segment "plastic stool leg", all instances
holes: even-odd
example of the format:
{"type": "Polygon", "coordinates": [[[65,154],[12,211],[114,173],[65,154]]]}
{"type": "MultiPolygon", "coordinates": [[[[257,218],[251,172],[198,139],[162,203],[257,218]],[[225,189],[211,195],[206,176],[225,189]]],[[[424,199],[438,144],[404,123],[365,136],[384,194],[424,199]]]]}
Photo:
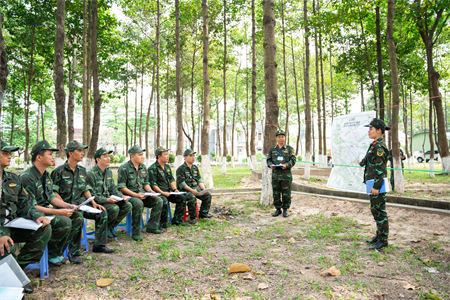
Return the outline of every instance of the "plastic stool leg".
{"type": "Polygon", "coordinates": [[[170,203],[168,200],[168,219],[170,222],[171,224],[172,222],[172,217],[170,205],[170,203]]]}
{"type": "Polygon", "coordinates": [[[132,217],[131,212],[127,215],[126,220],[126,228],[127,234],[128,236],[132,236],[132,217]]]}
{"type": "Polygon", "coordinates": [[[84,220],[82,232],[83,235],[81,241],[81,245],[85,245],[86,251],[89,251],[89,248],[87,238],[86,228],[87,224],[87,220],[85,218],[84,220]]]}
{"type": "Polygon", "coordinates": [[[44,253],[41,259],[39,264],[40,266],[40,278],[45,278],[49,277],[49,272],[48,253],[48,244],[45,249],[44,253]]]}

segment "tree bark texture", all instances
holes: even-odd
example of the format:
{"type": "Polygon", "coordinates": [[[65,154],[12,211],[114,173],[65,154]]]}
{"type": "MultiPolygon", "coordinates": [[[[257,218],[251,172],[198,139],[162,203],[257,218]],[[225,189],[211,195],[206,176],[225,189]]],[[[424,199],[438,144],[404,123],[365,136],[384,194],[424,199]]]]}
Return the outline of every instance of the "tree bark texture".
{"type": "Polygon", "coordinates": [[[301,137],[301,126],[300,128],[301,121],[300,110],[298,92],[298,87],[296,71],[295,60],[294,52],[293,39],[292,34],[291,36],[291,50],[293,66],[293,70],[295,89],[296,100],[296,104],[298,123],[299,127],[298,132],[296,147],[296,155],[299,155],[299,144],[301,137]]]}
{"type": "MultiPolygon", "coordinates": [[[[9,76],[7,57],[5,44],[3,36],[2,28],[3,20],[3,15],[0,7],[0,120],[1,122],[2,102],[3,98],[5,91],[6,93],[7,79],[8,74],[9,76]]],[[[3,174],[3,170],[0,169],[0,200],[2,197],[2,192],[3,174]]],[[[1,157],[1,150],[0,152],[0,159],[1,157]]]]}
{"type": "Polygon", "coordinates": [[[89,104],[88,103],[88,81],[87,77],[88,71],[88,55],[87,46],[88,42],[87,26],[88,21],[87,14],[87,0],[83,0],[83,39],[82,43],[83,47],[83,64],[82,85],[83,83],[82,90],[82,102],[83,124],[83,144],[86,145],[89,143],[88,138],[90,129],[88,115],[89,104]]]}
{"type": "Polygon", "coordinates": [[[383,120],[384,120],[385,116],[384,105],[384,88],[383,90],[384,85],[382,61],[381,35],[380,22],[380,12],[379,1],[377,1],[376,10],[376,35],[377,43],[376,41],[377,49],[377,56],[378,78],[378,85],[379,107],[379,118],[383,120]]]}
{"type": "MultiPolygon", "coordinates": [[[[304,0],[304,12],[305,34],[304,36],[305,40],[305,57],[304,80],[305,102],[305,123],[306,127],[305,134],[305,161],[311,161],[311,129],[312,125],[311,116],[310,91],[310,80],[309,73],[310,65],[309,34],[308,16],[307,7],[307,0],[304,0]]],[[[308,180],[310,177],[310,164],[306,163],[305,166],[304,178],[308,180]]]]}
{"type": "Polygon", "coordinates": [[[285,129],[286,139],[286,143],[289,144],[289,103],[288,99],[287,78],[286,57],[286,48],[285,33],[285,29],[284,8],[284,0],[283,0],[281,4],[281,12],[282,24],[283,46],[283,63],[284,83],[284,87],[286,114],[286,122],[285,129]]]}
{"type": "Polygon", "coordinates": [[[153,97],[154,90],[155,74],[155,64],[153,65],[152,74],[152,89],[150,97],[150,100],[147,112],[146,120],[145,135],[145,146],[146,152],[145,154],[147,159],[149,159],[150,155],[149,140],[149,126],[150,118],[151,108],[153,97]]]}
{"type": "Polygon", "coordinates": [[[255,8],[255,0],[251,0],[252,20],[252,90],[251,95],[252,97],[251,122],[250,147],[252,167],[253,171],[257,169],[256,151],[255,139],[256,141],[256,79],[257,75],[256,70],[256,31],[255,8]]]}
{"type": "MultiPolygon", "coordinates": [[[[314,34],[315,48],[315,66],[316,88],[317,105],[318,127],[318,151],[319,149],[318,155],[318,159],[317,157],[315,161],[322,162],[323,149],[322,146],[322,137],[321,104],[320,82],[319,71],[319,61],[318,38],[318,30],[316,29],[314,34]]],[[[313,0],[313,13],[315,17],[316,15],[315,1],[313,0]]]]}
{"type": "Polygon", "coordinates": [[[227,19],[226,21],[227,13],[227,7],[226,0],[223,0],[223,10],[224,8],[223,17],[224,43],[224,47],[223,74],[223,93],[224,109],[223,132],[223,148],[222,169],[221,174],[224,175],[226,174],[226,158],[228,153],[227,144],[227,88],[226,84],[227,84],[226,78],[227,64],[227,19]]]}
{"type": "Polygon", "coordinates": [[[156,97],[156,119],[157,117],[156,124],[156,143],[155,147],[157,147],[161,145],[161,128],[160,105],[160,0],[157,0],[157,15],[156,38],[156,92],[157,90],[156,97]]]}
{"type": "Polygon", "coordinates": [[[75,107],[74,98],[74,78],[76,73],[77,65],[77,50],[75,46],[77,41],[76,42],[76,37],[72,44],[73,50],[72,67],[69,60],[69,90],[68,107],[67,111],[68,117],[68,140],[71,141],[74,139],[74,111],[75,107]]]}
{"type": "Polygon", "coordinates": [[[142,64],[141,73],[141,96],[140,115],[139,121],[140,122],[139,127],[139,144],[142,149],[142,130],[143,112],[143,94],[144,76],[144,67],[142,64]]]}
{"type": "Polygon", "coordinates": [[[181,95],[181,66],[180,43],[180,26],[179,22],[180,17],[179,6],[179,0],[175,0],[175,8],[176,24],[175,28],[176,40],[176,92],[177,114],[177,142],[176,157],[175,168],[182,164],[183,141],[182,121],[182,111],[183,111],[181,95]]]}

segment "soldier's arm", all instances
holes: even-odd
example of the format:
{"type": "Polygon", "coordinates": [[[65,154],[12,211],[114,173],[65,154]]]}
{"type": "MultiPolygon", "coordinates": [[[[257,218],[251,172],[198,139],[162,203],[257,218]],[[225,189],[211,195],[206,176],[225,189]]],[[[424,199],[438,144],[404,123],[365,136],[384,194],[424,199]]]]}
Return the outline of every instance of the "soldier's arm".
{"type": "Polygon", "coordinates": [[[89,172],[86,177],[86,184],[91,194],[96,197],[95,199],[96,201],[95,202],[99,204],[105,204],[107,201],[107,197],[105,197],[97,191],[96,182],[95,177],[93,173],[89,172]]]}
{"type": "Polygon", "coordinates": [[[44,214],[37,210],[35,207],[37,204],[33,195],[32,195],[25,190],[21,184],[20,183],[18,198],[18,216],[28,219],[31,219],[37,222],[41,217],[44,217],[44,214]]]}
{"type": "Polygon", "coordinates": [[[199,170],[198,169],[197,167],[197,174],[196,178],[198,185],[202,190],[206,188],[205,187],[204,182],[202,178],[199,170]]]}
{"type": "Polygon", "coordinates": [[[286,164],[286,168],[289,169],[290,169],[295,165],[296,161],[296,157],[293,152],[294,152],[292,147],[289,147],[289,160],[286,164]]]}
{"type": "MultiPolygon", "coordinates": [[[[186,180],[185,173],[182,169],[183,169],[181,165],[176,171],[177,183],[177,187],[181,190],[185,189],[185,188],[187,185],[185,181],[186,180]]],[[[188,190],[187,188],[186,190],[188,190]]]]}
{"type": "Polygon", "coordinates": [[[375,157],[373,172],[374,172],[374,182],[373,189],[379,190],[380,189],[383,182],[383,178],[385,173],[387,161],[387,158],[389,154],[381,147],[376,147],[373,154],[375,157]]]}

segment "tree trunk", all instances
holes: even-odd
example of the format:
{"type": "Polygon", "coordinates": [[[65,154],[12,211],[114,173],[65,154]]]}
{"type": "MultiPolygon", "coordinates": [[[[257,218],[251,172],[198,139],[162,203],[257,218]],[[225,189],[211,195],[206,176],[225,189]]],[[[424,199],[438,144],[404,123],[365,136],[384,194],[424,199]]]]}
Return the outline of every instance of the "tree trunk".
{"type": "MultiPolygon", "coordinates": [[[[407,107],[406,98],[406,94],[404,90],[403,80],[402,83],[402,88],[403,108],[403,123],[405,135],[405,148],[407,159],[408,169],[411,169],[411,157],[410,152],[408,146],[408,125],[407,127],[408,121],[407,107]]],[[[411,135],[412,137],[412,132],[411,135]]]]}
{"type": "Polygon", "coordinates": [[[232,168],[235,168],[234,163],[235,158],[234,147],[235,128],[235,124],[237,108],[238,98],[237,87],[238,79],[238,75],[240,71],[240,63],[239,66],[238,70],[236,74],[235,85],[235,104],[233,114],[232,128],[231,145],[231,164],[232,168]]]}
{"type": "Polygon", "coordinates": [[[192,151],[196,151],[194,150],[195,142],[195,132],[194,111],[194,81],[195,61],[196,53],[197,47],[196,49],[197,31],[197,26],[193,26],[195,27],[195,29],[194,48],[193,53],[191,69],[191,114],[192,132],[193,130],[191,147],[192,151]]]}
{"type": "Polygon", "coordinates": [[[332,53],[331,44],[330,46],[330,91],[331,109],[331,114],[332,122],[334,119],[334,107],[333,90],[333,76],[332,67],[333,69],[332,62],[332,53]]]}
{"type": "Polygon", "coordinates": [[[72,42],[73,52],[73,56],[72,67],[69,60],[69,90],[68,107],[67,111],[68,117],[68,140],[70,141],[74,140],[74,110],[75,106],[74,101],[74,78],[76,73],[77,63],[77,50],[75,46],[77,41],[76,37],[73,43],[72,42]]]}
{"type": "Polygon", "coordinates": [[[90,169],[94,164],[94,155],[96,151],[99,137],[100,117],[102,101],[99,88],[98,64],[97,59],[97,21],[98,15],[97,0],[91,0],[92,6],[92,32],[91,39],[92,37],[91,50],[91,62],[93,82],[94,102],[94,114],[92,128],[91,132],[92,132],[89,148],[87,155],[85,159],[85,165],[86,169],[90,169]]]}
{"type": "MultiPolygon", "coordinates": [[[[10,141],[10,145],[13,145],[14,131],[15,128],[14,124],[15,118],[15,110],[16,102],[14,101],[15,99],[15,87],[13,90],[13,96],[12,94],[13,101],[12,105],[11,122],[11,130],[10,141]]],[[[0,108],[2,103],[0,99],[0,108]]],[[[0,117],[1,115],[1,109],[0,111],[0,117]]]]}
{"type": "Polygon", "coordinates": [[[152,74],[152,90],[151,92],[149,105],[148,107],[146,120],[145,135],[146,159],[148,160],[150,156],[149,139],[149,126],[150,118],[151,108],[153,97],[154,90],[155,74],[155,64],[153,65],[152,74]]]}
{"type": "Polygon", "coordinates": [[[55,160],[56,166],[62,164],[65,159],[65,154],[64,147],[66,146],[67,138],[66,132],[67,132],[66,124],[65,105],[64,75],[64,65],[63,61],[64,57],[65,21],[65,0],[57,0],[56,23],[55,53],[55,58],[53,66],[53,79],[55,88],[54,95],[56,108],[57,126],[57,147],[59,151],[57,154],[57,159],[55,160]]]}
{"type": "MultiPolygon", "coordinates": [[[[156,117],[157,121],[156,128],[156,140],[155,147],[157,147],[161,145],[161,128],[160,105],[160,0],[157,0],[157,15],[156,38],[156,81],[157,79],[156,88],[157,94],[156,103],[156,117]]],[[[153,92],[153,87],[152,90],[153,92]]]]}
{"type": "Polygon", "coordinates": [[[128,126],[129,128],[128,117],[128,79],[126,82],[126,90],[125,107],[125,127],[126,143],[125,156],[127,156],[129,147],[128,126]]]}
{"type": "Polygon", "coordinates": [[[221,174],[226,176],[226,160],[228,152],[227,149],[227,88],[226,84],[227,84],[226,80],[227,58],[227,30],[226,26],[227,24],[226,15],[227,9],[226,4],[226,0],[223,0],[224,12],[223,17],[224,39],[224,55],[223,66],[224,64],[223,71],[223,93],[224,109],[223,132],[223,148],[222,169],[221,174]]]}
{"type": "MultiPolygon", "coordinates": [[[[410,121],[411,119],[410,126],[411,137],[410,142],[410,146],[411,160],[413,165],[415,164],[414,161],[414,157],[412,148],[413,140],[413,120],[412,113],[413,115],[412,100],[412,92],[410,89],[410,121]]],[[[409,171],[410,174],[413,171],[409,171]]]]}
{"type": "MultiPolygon", "coordinates": [[[[305,136],[305,154],[304,161],[311,161],[311,129],[312,125],[311,116],[310,91],[310,79],[309,75],[310,61],[309,38],[309,30],[307,10],[307,0],[304,0],[304,12],[305,34],[304,36],[305,40],[305,58],[304,79],[305,101],[305,123],[306,127],[305,136]]],[[[304,178],[309,181],[310,175],[310,164],[306,162],[305,167],[304,178]]]]}
{"type": "Polygon", "coordinates": [[[288,98],[287,79],[286,58],[286,49],[285,34],[285,30],[284,9],[284,0],[281,3],[281,11],[282,25],[283,45],[283,62],[284,82],[285,95],[286,117],[285,133],[286,135],[286,143],[289,144],[289,107],[288,98]]]}
{"type": "MultiPolygon", "coordinates": [[[[321,110],[321,100],[320,89],[319,66],[319,62],[318,39],[318,32],[317,34],[318,29],[316,29],[314,34],[315,48],[315,66],[316,88],[317,105],[318,127],[318,146],[319,150],[318,155],[315,160],[316,161],[320,163],[322,162],[323,151],[322,144],[322,124],[321,117],[322,119],[321,110]]],[[[314,16],[316,16],[315,5],[315,1],[313,0],[313,12],[314,16]]]]}
{"type": "MultiPolygon", "coordinates": [[[[326,127],[326,111],[325,98],[324,77],[323,66],[322,45],[322,41],[321,32],[319,32],[319,40],[320,62],[321,83],[322,95],[322,112],[323,124],[322,122],[323,127],[322,128],[323,132],[322,136],[323,140],[323,156],[322,160],[323,163],[327,163],[327,158],[326,127]]],[[[318,11],[320,17],[320,0],[318,2],[318,11]]]]}
{"type": "Polygon", "coordinates": [[[298,91],[298,87],[296,73],[295,60],[293,42],[292,32],[291,35],[291,50],[293,66],[293,71],[295,88],[296,102],[297,113],[298,123],[299,127],[298,132],[296,147],[296,155],[299,155],[299,145],[301,137],[301,126],[300,128],[301,122],[300,109],[299,104],[298,91]]]}
{"type": "Polygon", "coordinates": [[[167,67],[166,81],[167,79],[166,90],[166,149],[170,149],[169,146],[169,106],[169,64],[167,67]]]}
{"type": "MultiPolygon", "coordinates": [[[[142,64],[141,73],[141,98],[140,115],[139,134],[139,144],[142,149],[142,128],[143,110],[143,94],[144,76],[144,67],[142,64]]],[[[152,86],[152,90],[153,92],[153,88],[152,86]]],[[[150,100],[151,102],[151,99],[150,100]]]]}
{"type": "MultiPolygon", "coordinates": [[[[397,65],[396,51],[393,33],[393,28],[395,9],[395,0],[388,0],[388,13],[387,36],[388,43],[391,73],[393,100],[391,131],[393,149],[392,150],[394,169],[401,169],[400,145],[398,133],[399,131],[398,123],[399,117],[399,87],[397,65]]],[[[400,194],[404,194],[404,187],[403,174],[402,170],[394,170],[395,191],[400,194]]]]}
{"type": "MultiPolygon", "coordinates": [[[[429,136],[430,150],[429,169],[431,172],[429,173],[430,177],[431,178],[435,178],[434,167],[434,142],[432,132],[433,134],[433,126],[432,122],[433,116],[433,110],[432,101],[430,98],[429,103],[429,136]]],[[[426,163],[426,158],[425,161],[426,163]]]]}
{"type": "Polygon", "coordinates": [[[364,112],[365,110],[364,99],[364,95],[363,91],[364,93],[363,80],[361,76],[360,80],[360,84],[361,100],[361,112],[364,112]]]}
{"type": "MultiPolygon", "coordinates": [[[[246,123],[245,127],[243,126],[246,130],[245,129],[246,147],[246,151],[247,163],[252,170],[253,166],[251,162],[251,158],[249,140],[249,87],[248,60],[247,56],[248,50],[246,44],[246,123]]],[[[247,34],[246,36],[246,42],[247,44],[247,34]]]]}
{"type": "Polygon", "coordinates": [[[384,86],[383,79],[382,54],[381,41],[380,16],[380,12],[379,1],[377,1],[376,10],[376,35],[377,43],[376,41],[377,47],[377,56],[378,78],[378,85],[379,107],[379,118],[383,120],[384,120],[385,115],[384,108],[384,92],[383,88],[384,86]]]}
{"type": "Polygon", "coordinates": [[[136,145],[137,143],[137,136],[138,130],[137,126],[138,112],[138,75],[138,70],[136,66],[136,70],[135,87],[135,114],[134,131],[134,135],[133,144],[136,145]]]}
{"type": "MultiPolygon", "coordinates": [[[[6,48],[3,36],[2,29],[3,19],[3,15],[0,7],[0,121],[1,121],[3,97],[6,90],[7,82],[7,77],[9,73],[8,68],[6,48]]],[[[2,192],[3,174],[3,170],[0,169],[0,199],[2,199],[2,192]]],[[[1,158],[1,150],[0,152],[0,160],[1,158]]]]}
{"type": "MultiPolygon", "coordinates": [[[[277,72],[276,51],[275,26],[276,24],[274,10],[274,0],[263,0],[263,19],[264,41],[263,45],[264,49],[264,59],[265,89],[266,125],[264,129],[264,139],[263,154],[264,158],[267,158],[271,147],[276,144],[275,136],[277,129],[279,113],[278,98],[277,72]]],[[[270,206],[273,202],[272,179],[272,170],[268,167],[266,159],[263,159],[262,168],[262,187],[260,203],[263,206],[270,206]]]]}
{"type": "Polygon", "coordinates": [[[88,60],[87,43],[88,45],[87,36],[87,25],[88,21],[87,16],[87,0],[83,0],[83,43],[82,41],[83,49],[83,64],[82,85],[83,83],[82,90],[82,102],[83,124],[83,144],[86,145],[89,143],[88,139],[90,127],[89,125],[88,112],[89,107],[88,100],[88,81],[87,77],[88,71],[88,60]]]}
{"type": "Polygon", "coordinates": [[[182,121],[182,111],[183,111],[181,95],[181,68],[180,45],[180,40],[179,9],[179,0],[175,0],[175,5],[176,27],[176,95],[177,101],[176,99],[177,107],[177,144],[175,166],[176,170],[182,163],[183,140],[182,121]]]}
{"type": "Polygon", "coordinates": [[[255,9],[255,0],[251,0],[252,18],[252,100],[251,121],[252,119],[251,127],[250,144],[251,158],[252,170],[258,170],[256,155],[256,147],[255,143],[256,137],[256,75],[257,77],[256,68],[256,32],[255,9]]]}
{"type": "Polygon", "coordinates": [[[221,149],[222,149],[221,146],[220,129],[220,120],[219,107],[219,103],[220,103],[218,99],[216,99],[216,103],[217,121],[217,139],[218,151],[216,153],[216,157],[220,157],[221,149]]]}
{"type": "Polygon", "coordinates": [[[213,180],[209,154],[209,138],[210,116],[210,90],[209,67],[208,65],[209,61],[209,38],[208,27],[209,29],[208,20],[208,4],[207,0],[202,0],[203,31],[203,117],[203,123],[201,135],[201,153],[202,157],[201,161],[203,174],[203,178],[205,186],[209,188],[213,188],[213,180]]]}
{"type": "Polygon", "coordinates": [[[92,2],[88,0],[88,8],[87,12],[88,22],[88,45],[87,50],[88,48],[87,59],[88,59],[87,66],[87,108],[86,113],[87,111],[86,123],[87,127],[86,132],[87,134],[85,146],[90,144],[91,136],[91,130],[92,120],[91,115],[92,111],[91,107],[92,89],[92,44],[93,21],[92,18],[92,2]]]}

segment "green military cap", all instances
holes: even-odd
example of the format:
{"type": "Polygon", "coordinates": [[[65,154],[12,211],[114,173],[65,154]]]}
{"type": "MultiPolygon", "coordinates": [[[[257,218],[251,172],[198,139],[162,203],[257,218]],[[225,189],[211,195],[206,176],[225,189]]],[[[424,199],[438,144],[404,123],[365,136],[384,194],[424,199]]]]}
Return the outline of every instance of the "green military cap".
{"type": "Polygon", "coordinates": [[[101,155],[106,154],[104,153],[110,154],[114,151],[110,150],[109,151],[105,149],[103,147],[99,149],[95,152],[94,157],[94,159],[96,159],[100,157],[101,155]]]}
{"type": "Polygon", "coordinates": [[[65,149],[66,153],[76,150],[83,150],[88,148],[88,146],[82,144],[75,140],[74,140],[70,142],[66,145],[65,149]]]}
{"type": "Polygon", "coordinates": [[[1,150],[4,151],[15,151],[19,150],[19,147],[15,146],[8,145],[7,143],[2,140],[1,141],[1,150]]]}
{"type": "Polygon", "coordinates": [[[378,118],[373,118],[369,124],[363,126],[366,127],[374,127],[378,129],[382,129],[384,130],[386,129],[386,125],[384,121],[378,118]]]}
{"type": "Polygon", "coordinates": [[[198,152],[195,152],[190,149],[186,149],[183,154],[184,158],[185,157],[192,154],[196,154],[198,152]]]}
{"type": "Polygon", "coordinates": [[[33,156],[43,150],[59,151],[58,149],[54,148],[45,140],[40,140],[42,141],[37,142],[33,147],[30,153],[31,153],[32,157],[33,156]]]}
{"type": "Polygon", "coordinates": [[[281,135],[285,135],[285,132],[283,130],[279,129],[278,129],[276,133],[276,136],[281,135]]]}
{"type": "Polygon", "coordinates": [[[146,150],[136,145],[135,145],[131,147],[128,151],[129,154],[133,154],[143,152],[147,151],[146,150]]]}
{"type": "Polygon", "coordinates": [[[155,150],[155,155],[156,157],[162,153],[162,152],[169,151],[169,149],[166,149],[161,146],[159,147],[155,150]]]}

